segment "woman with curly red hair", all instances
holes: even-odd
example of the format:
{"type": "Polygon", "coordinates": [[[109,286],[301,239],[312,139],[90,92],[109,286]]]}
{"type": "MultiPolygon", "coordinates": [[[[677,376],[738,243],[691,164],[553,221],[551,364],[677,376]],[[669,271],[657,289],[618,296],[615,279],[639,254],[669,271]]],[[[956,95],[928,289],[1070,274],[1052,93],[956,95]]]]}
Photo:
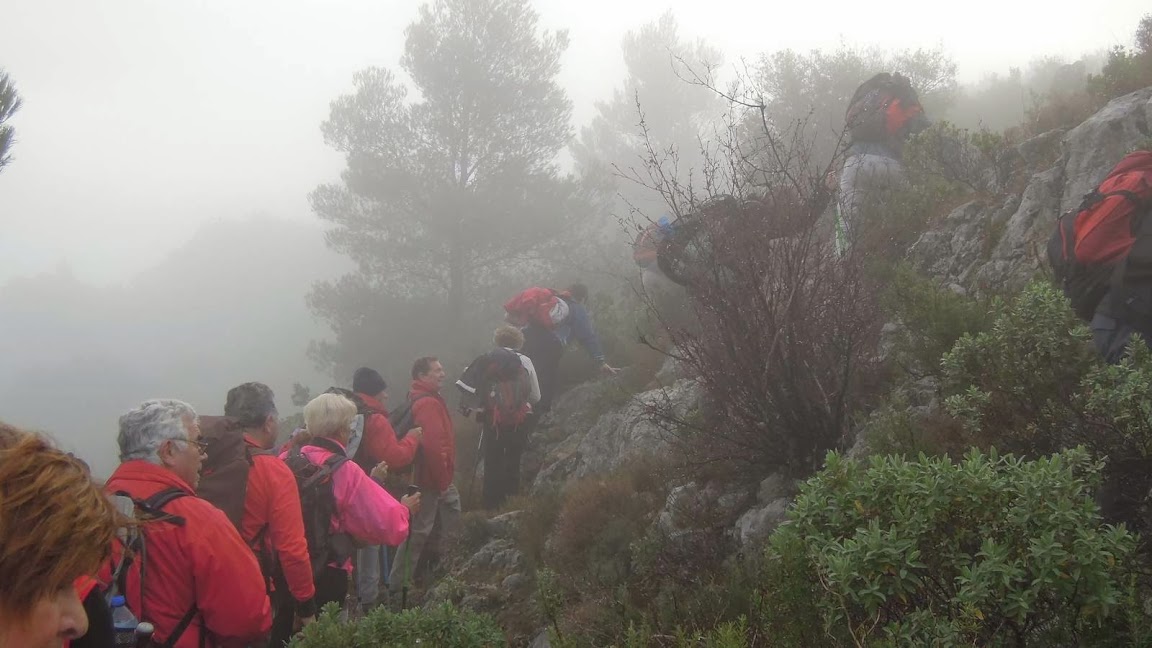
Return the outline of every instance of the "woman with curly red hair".
{"type": "Polygon", "coordinates": [[[88,631],[88,618],[75,585],[95,572],[110,553],[119,520],[113,506],[94,483],[82,462],[57,449],[39,435],[24,432],[0,423],[0,606],[0,648],[59,648],[63,643],[83,636],[88,631]]]}

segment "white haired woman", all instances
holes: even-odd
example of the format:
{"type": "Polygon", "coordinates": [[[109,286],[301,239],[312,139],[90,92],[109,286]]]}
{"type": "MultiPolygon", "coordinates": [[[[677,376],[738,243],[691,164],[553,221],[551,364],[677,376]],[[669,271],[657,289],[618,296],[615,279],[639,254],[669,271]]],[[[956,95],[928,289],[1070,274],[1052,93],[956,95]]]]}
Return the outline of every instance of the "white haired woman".
{"type": "MultiPolygon", "coordinates": [[[[407,538],[411,512],[419,506],[419,494],[405,497],[399,502],[367,475],[359,465],[345,458],[345,450],[350,434],[350,427],[357,413],[356,405],[340,394],[326,393],[316,397],[306,405],[303,412],[306,429],[295,437],[292,448],[281,455],[298,474],[301,470],[301,462],[306,462],[306,466],[321,467],[328,463],[336,466],[332,474],[331,485],[335,506],[328,529],[329,538],[344,536],[361,545],[399,545],[407,538]]],[[[333,601],[342,604],[347,593],[348,575],[352,570],[350,547],[341,547],[339,542],[329,542],[325,556],[313,556],[316,585],[315,601],[318,607],[333,601]]],[[[309,519],[311,512],[304,510],[305,520],[309,519]]]]}

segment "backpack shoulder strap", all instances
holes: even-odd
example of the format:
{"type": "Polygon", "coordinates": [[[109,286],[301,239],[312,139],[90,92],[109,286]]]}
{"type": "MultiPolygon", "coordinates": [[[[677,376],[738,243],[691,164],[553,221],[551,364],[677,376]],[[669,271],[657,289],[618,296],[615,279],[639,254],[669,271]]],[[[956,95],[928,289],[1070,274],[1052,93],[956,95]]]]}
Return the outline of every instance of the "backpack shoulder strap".
{"type": "Polygon", "coordinates": [[[340,456],[345,456],[346,450],[337,443],[329,439],[322,437],[315,437],[306,444],[326,450],[340,456]]]}
{"type": "Polygon", "coordinates": [[[350,460],[349,458],[341,453],[334,453],[325,460],[318,468],[300,487],[302,491],[311,487],[323,481],[335,473],[341,465],[350,460]]]}
{"type": "Polygon", "coordinates": [[[172,487],[158,492],[144,500],[136,502],[138,508],[147,515],[149,520],[155,520],[167,522],[182,527],[186,522],[183,517],[169,514],[162,509],[173,500],[190,495],[181,488],[172,487]]]}
{"type": "MultiPolygon", "coordinates": [[[[172,487],[160,491],[142,500],[132,499],[133,503],[145,516],[141,521],[156,521],[183,526],[187,523],[184,517],[166,513],[163,509],[172,501],[190,495],[184,489],[172,487]]],[[[162,648],[172,648],[187,629],[199,611],[194,603],[166,641],[162,644],[162,648]]],[[[133,560],[126,553],[112,574],[112,580],[121,593],[126,592],[128,568],[133,560]]],[[[132,498],[124,491],[116,491],[114,495],[132,498]]],[[[140,547],[142,560],[146,558],[146,550],[140,547]]],[[[141,564],[141,581],[145,577],[141,564]]],[[[141,617],[145,616],[145,610],[141,608],[141,617]]],[[[201,635],[201,644],[203,644],[203,635],[201,635]]]]}
{"type": "Polygon", "coordinates": [[[336,471],[341,465],[349,460],[349,458],[345,456],[337,454],[333,454],[325,460],[323,467],[327,469],[330,473],[336,471]]]}
{"type": "MultiPolygon", "coordinates": [[[[197,607],[194,603],[181,619],[179,623],[173,630],[173,631],[159,648],[173,648],[191,624],[199,612],[197,607]]],[[[204,646],[204,635],[201,631],[200,646],[204,646]]]]}
{"type": "Polygon", "coordinates": [[[158,492],[150,497],[145,499],[143,503],[153,509],[160,510],[169,503],[174,500],[189,495],[186,491],[180,488],[172,487],[158,492]]]}

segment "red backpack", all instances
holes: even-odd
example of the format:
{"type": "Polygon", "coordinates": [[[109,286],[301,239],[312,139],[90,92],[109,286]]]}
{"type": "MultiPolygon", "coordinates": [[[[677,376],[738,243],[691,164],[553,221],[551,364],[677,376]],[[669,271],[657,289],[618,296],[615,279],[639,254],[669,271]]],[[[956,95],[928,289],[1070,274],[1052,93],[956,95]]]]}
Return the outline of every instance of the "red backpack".
{"type": "Polygon", "coordinates": [[[1048,246],[1049,261],[1073,308],[1082,319],[1090,321],[1101,302],[1112,289],[1118,297],[1125,283],[1135,280],[1152,280],[1152,238],[1145,234],[1143,225],[1152,203],[1152,151],[1143,150],[1131,153],[1119,162],[1096,188],[1086,196],[1076,209],[1061,215],[1048,246]]]}
{"type": "Polygon", "coordinates": [[[478,357],[469,365],[456,384],[462,393],[461,408],[467,410],[481,410],[486,421],[498,428],[516,427],[524,422],[531,410],[529,401],[531,389],[529,373],[524,366],[519,353],[505,348],[497,348],[478,357]]]}
{"type": "Polygon", "coordinates": [[[565,299],[569,297],[568,293],[545,288],[533,287],[522,291],[504,304],[507,323],[523,328],[531,324],[535,324],[549,330],[553,329],[566,319],[569,313],[569,308],[565,299]]]}

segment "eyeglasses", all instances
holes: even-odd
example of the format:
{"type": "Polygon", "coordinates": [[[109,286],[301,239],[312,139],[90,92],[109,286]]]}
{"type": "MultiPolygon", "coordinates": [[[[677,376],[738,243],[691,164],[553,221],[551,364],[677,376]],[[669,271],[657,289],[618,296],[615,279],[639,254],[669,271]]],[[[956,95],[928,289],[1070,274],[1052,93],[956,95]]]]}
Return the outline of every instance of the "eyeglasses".
{"type": "Polygon", "coordinates": [[[166,439],[173,441],[180,441],[195,444],[201,454],[205,454],[209,444],[208,440],[201,439],[193,440],[186,437],[177,437],[166,439]]]}

